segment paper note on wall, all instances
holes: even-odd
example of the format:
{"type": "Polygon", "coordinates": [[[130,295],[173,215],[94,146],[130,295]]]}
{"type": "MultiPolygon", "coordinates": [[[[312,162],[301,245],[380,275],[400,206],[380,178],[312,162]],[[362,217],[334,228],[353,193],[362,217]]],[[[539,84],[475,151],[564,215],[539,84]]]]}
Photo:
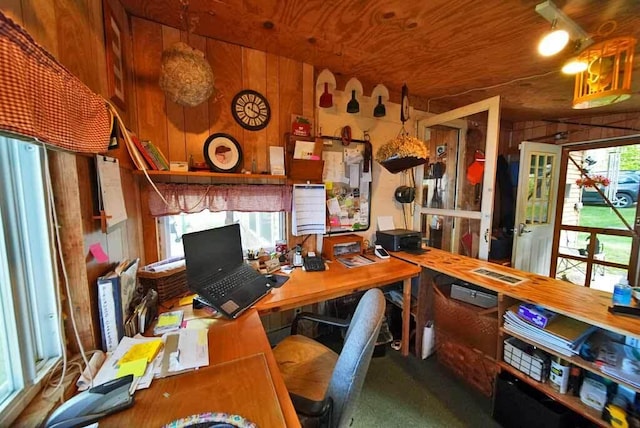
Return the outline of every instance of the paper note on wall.
{"type": "Polygon", "coordinates": [[[120,223],[127,220],[127,216],[121,182],[119,163],[117,159],[108,157],[99,154],[96,159],[100,200],[100,204],[107,217],[106,221],[107,229],[120,223]]]}
{"type": "Polygon", "coordinates": [[[323,234],[326,232],[325,215],[326,191],[324,185],[316,184],[309,184],[307,185],[294,185],[293,192],[292,227],[292,234],[295,236],[310,234],[323,234]]]}

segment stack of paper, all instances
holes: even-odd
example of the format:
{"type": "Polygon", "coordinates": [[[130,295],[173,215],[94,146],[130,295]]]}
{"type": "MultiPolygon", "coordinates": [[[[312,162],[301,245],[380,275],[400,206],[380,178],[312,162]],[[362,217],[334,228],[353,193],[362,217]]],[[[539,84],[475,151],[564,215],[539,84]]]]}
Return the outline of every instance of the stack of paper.
{"type": "Polygon", "coordinates": [[[531,341],[551,349],[567,357],[578,354],[581,345],[592,332],[597,328],[590,325],[574,319],[560,315],[555,316],[553,321],[544,328],[540,328],[524,320],[517,315],[518,306],[507,311],[504,316],[504,326],[505,330],[519,335],[531,341]]]}
{"type": "Polygon", "coordinates": [[[175,331],[179,329],[182,323],[183,317],[183,311],[178,310],[160,314],[156,325],[154,328],[154,335],[161,335],[170,332],[175,331]]]}

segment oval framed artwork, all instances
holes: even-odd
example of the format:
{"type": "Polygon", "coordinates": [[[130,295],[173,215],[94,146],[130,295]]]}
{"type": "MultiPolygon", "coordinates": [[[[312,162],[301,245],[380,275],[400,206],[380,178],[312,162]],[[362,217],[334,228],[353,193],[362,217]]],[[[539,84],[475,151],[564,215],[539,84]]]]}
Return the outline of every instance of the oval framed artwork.
{"type": "Polygon", "coordinates": [[[235,138],[228,134],[222,133],[218,133],[210,135],[205,142],[203,149],[203,154],[207,163],[213,171],[229,173],[238,171],[242,164],[242,151],[241,147],[235,138]]]}

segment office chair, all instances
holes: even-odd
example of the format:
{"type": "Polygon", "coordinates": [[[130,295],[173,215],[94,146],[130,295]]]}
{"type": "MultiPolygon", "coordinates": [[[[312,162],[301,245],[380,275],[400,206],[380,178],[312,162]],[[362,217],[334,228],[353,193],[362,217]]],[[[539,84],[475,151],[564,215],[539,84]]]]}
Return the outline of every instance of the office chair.
{"type": "Polygon", "coordinates": [[[351,322],[315,314],[305,313],[298,314],[292,324],[292,335],[286,338],[274,348],[274,354],[295,408],[303,426],[338,427],[345,427],[350,425],[356,402],[362,388],[385,312],[385,299],[380,289],[371,289],[364,294],[357,306],[351,322]],[[339,355],[332,350],[310,338],[297,334],[298,322],[303,319],[348,328],[345,337],[343,347],[339,355]]]}

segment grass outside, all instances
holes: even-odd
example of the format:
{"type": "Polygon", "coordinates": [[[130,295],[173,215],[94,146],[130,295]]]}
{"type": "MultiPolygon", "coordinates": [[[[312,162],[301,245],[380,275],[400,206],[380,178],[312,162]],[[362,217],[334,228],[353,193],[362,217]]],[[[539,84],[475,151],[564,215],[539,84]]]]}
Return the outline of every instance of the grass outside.
{"type": "MultiPolygon", "coordinates": [[[[626,227],[611,208],[603,206],[589,206],[585,205],[580,212],[580,226],[590,227],[605,228],[626,229],[626,227]]],[[[603,244],[607,262],[608,261],[629,265],[631,249],[631,238],[627,237],[606,235],[597,235],[598,240],[603,244]]],[[[636,210],[636,206],[620,209],[619,210],[629,225],[633,225],[636,210]]],[[[586,240],[589,235],[581,232],[578,236],[578,242],[586,244],[586,240]]]]}

